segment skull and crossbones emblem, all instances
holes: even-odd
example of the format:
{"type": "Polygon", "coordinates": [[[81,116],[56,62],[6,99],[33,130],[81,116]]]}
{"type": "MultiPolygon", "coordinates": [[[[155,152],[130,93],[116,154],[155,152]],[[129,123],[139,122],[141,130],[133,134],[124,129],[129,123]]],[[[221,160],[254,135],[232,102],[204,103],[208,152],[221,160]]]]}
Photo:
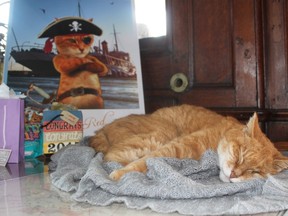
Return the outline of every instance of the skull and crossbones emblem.
{"type": "Polygon", "coordinates": [[[73,28],[70,29],[70,31],[74,31],[77,32],[82,30],[81,25],[82,27],[82,24],[77,22],[78,21],[74,21],[70,24],[68,25],[73,28]]]}

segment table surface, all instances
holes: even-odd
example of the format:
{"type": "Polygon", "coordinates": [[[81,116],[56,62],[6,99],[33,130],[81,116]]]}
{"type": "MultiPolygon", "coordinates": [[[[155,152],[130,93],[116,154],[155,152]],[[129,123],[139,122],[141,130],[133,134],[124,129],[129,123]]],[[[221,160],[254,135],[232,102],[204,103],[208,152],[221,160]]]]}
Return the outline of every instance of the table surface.
{"type": "MultiPolygon", "coordinates": [[[[127,216],[162,216],[166,215],[171,216],[181,216],[178,213],[164,214],[155,213],[149,209],[139,210],[129,209],[123,204],[115,204],[104,207],[95,206],[85,203],[78,203],[71,199],[70,194],[59,190],[51,184],[49,175],[48,166],[43,162],[36,160],[29,160],[24,163],[16,164],[9,164],[5,167],[0,167],[0,216],[32,216],[45,215],[62,216],[66,215],[89,216],[97,215],[101,216],[105,215],[112,216],[120,215],[127,216]]],[[[263,216],[288,216],[288,211],[257,214],[263,216]]]]}

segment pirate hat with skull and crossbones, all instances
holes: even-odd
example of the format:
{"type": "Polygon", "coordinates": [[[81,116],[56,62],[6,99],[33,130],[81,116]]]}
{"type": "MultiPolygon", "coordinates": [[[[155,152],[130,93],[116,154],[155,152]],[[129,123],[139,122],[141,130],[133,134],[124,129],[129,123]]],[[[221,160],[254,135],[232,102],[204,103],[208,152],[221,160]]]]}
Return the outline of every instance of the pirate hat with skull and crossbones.
{"type": "Polygon", "coordinates": [[[72,34],[93,34],[99,36],[102,34],[102,30],[91,21],[93,20],[87,20],[80,17],[62,17],[64,18],[57,19],[48,25],[38,37],[39,38],[52,38],[56,36],[72,34]]]}

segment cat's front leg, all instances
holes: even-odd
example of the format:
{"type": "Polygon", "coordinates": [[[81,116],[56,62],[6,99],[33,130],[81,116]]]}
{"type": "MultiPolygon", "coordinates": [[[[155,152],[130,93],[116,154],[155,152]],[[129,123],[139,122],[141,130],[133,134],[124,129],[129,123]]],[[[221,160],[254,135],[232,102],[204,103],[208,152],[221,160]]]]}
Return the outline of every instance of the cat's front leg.
{"type": "Polygon", "coordinates": [[[93,63],[91,59],[86,58],[72,57],[74,56],[64,55],[59,54],[53,58],[53,64],[57,71],[63,74],[69,74],[72,72],[79,70],[83,70],[86,64],[93,63]]]}
{"type": "Polygon", "coordinates": [[[183,158],[188,158],[199,159],[202,154],[204,150],[199,147],[199,145],[194,146],[194,148],[191,147],[191,142],[193,143],[195,140],[189,135],[176,139],[158,148],[140,159],[137,160],[130,163],[124,167],[118,170],[113,171],[110,175],[110,178],[114,180],[118,180],[124,175],[129,172],[136,171],[144,173],[148,172],[147,171],[146,159],[150,158],[161,157],[170,157],[182,159],[183,158]]]}
{"type": "Polygon", "coordinates": [[[107,75],[108,71],[108,69],[105,64],[104,64],[99,60],[96,58],[92,56],[88,56],[90,55],[86,56],[87,59],[91,61],[91,63],[85,65],[85,70],[92,71],[90,72],[96,73],[100,76],[104,76],[107,75]]]}
{"type": "Polygon", "coordinates": [[[141,158],[141,159],[134,161],[130,163],[124,167],[120,169],[113,171],[109,176],[111,179],[116,181],[120,180],[122,176],[129,172],[136,171],[144,173],[148,172],[147,171],[146,160],[145,158],[141,158]]]}
{"type": "MultiPolygon", "coordinates": [[[[202,155],[208,148],[212,148],[212,145],[208,145],[206,140],[202,133],[196,134],[187,134],[176,138],[165,144],[161,145],[157,148],[151,152],[140,159],[137,160],[130,163],[126,166],[118,170],[116,170],[110,174],[110,178],[115,180],[119,180],[123,175],[129,172],[136,171],[143,172],[141,173],[146,173],[147,170],[146,159],[150,158],[161,157],[169,157],[182,159],[185,158],[200,159],[202,155]]],[[[214,143],[216,141],[211,139],[210,142],[214,143]]]]}

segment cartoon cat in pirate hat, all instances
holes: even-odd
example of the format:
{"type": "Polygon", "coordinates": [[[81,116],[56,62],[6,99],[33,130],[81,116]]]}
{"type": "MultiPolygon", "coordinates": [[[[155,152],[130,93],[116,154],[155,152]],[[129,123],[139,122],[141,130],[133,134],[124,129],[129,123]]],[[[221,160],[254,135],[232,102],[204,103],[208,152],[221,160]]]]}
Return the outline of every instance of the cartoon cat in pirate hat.
{"type": "Polygon", "coordinates": [[[94,35],[100,36],[103,32],[99,27],[92,23],[92,20],[88,20],[78,17],[65,17],[63,18],[57,19],[46,27],[43,32],[39,36],[39,38],[54,38],[54,40],[58,53],[53,59],[54,68],[60,73],[60,80],[57,95],[57,101],[66,104],[70,104],[80,109],[100,109],[104,108],[104,102],[102,96],[102,92],[99,77],[104,76],[108,73],[108,67],[95,57],[89,54],[92,45],[94,41],[94,35]]]}

